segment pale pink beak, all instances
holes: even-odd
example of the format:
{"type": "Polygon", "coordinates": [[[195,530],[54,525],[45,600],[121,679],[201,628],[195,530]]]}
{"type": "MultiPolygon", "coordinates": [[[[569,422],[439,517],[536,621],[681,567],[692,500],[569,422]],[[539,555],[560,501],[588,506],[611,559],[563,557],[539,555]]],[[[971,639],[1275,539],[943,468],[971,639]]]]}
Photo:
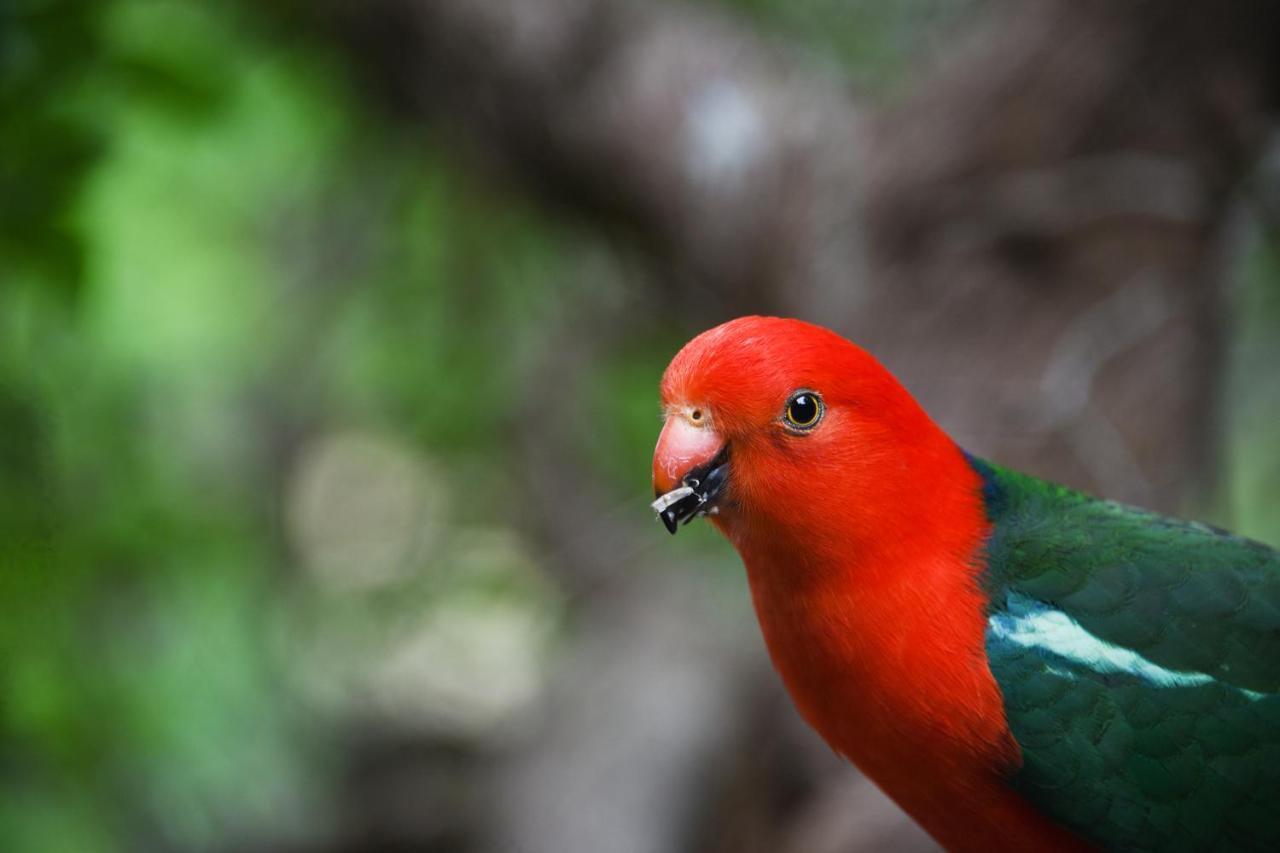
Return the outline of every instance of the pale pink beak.
{"type": "Polygon", "coordinates": [[[692,469],[705,465],[715,458],[723,447],[724,442],[716,432],[708,427],[696,425],[679,413],[673,413],[668,416],[658,439],[653,458],[653,482],[655,495],[662,495],[680,486],[682,480],[692,469]]]}
{"type": "Polygon", "coordinates": [[[651,506],[668,531],[674,534],[681,522],[687,523],[698,516],[718,512],[716,500],[725,486],[728,474],[728,449],[723,439],[708,426],[694,422],[682,413],[671,413],[667,418],[655,449],[653,464],[653,479],[656,499],[651,506]]]}

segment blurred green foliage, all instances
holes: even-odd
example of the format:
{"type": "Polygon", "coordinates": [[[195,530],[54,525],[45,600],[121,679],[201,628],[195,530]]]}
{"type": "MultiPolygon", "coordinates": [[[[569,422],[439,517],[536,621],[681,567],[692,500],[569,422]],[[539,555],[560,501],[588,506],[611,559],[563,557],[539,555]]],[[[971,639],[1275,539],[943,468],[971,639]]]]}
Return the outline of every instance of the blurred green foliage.
{"type": "Polygon", "coordinates": [[[280,515],[292,462],[310,437],[338,427],[382,431],[445,461],[430,476],[467,476],[467,499],[450,505],[451,523],[492,526],[502,505],[502,426],[515,390],[510,348],[541,346],[537,320],[562,264],[555,231],[526,210],[459,177],[439,155],[399,139],[357,108],[318,47],[268,37],[240,6],[164,2],[29,2],[6,6],[0,62],[0,381],[2,550],[0,844],[5,850],[112,850],[148,846],[207,848],[235,837],[314,831],[326,751],[312,704],[288,671],[305,651],[272,637],[273,626],[337,622],[351,601],[366,625],[448,592],[550,606],[518,554],[472,533],[405,556],[425,567],[483,562],[487,570],[407,573],[417,594],[303,595],[288,573],[299,563],[280,515]],[[484,458],[483,473],[467,468],[468,457],[484,458]]]}
{"type": "Polygon", "coordinates": [[[1280,414],[1280,383],[1275,370],[1280,361],[1280,238],[1273,227],[1258,237],[1247,253],[1234,291],[1233,324],[1226,395],[1226,469],[1223,476],[1228,508],[1223,519],[1232,527],[1265,542],[1280,545],[1280,414]]]}
{"type": "Polygon", "coordinates": [[[8,271],[24,270],[65,286],[80,280],[82,253],[72,215],[81,182],[101,147],[101,138],[76,104],[85,80],[103,71],[97,48],[96,30],[99,22],[93,6],[71,2],[28,2],[0,5],[0,133],[4,141],[4,156],[0,161],[0,248],[8,271]]]}
{"type": "MultiPolygon", "coordinates": [[[[0,6],[0,727],[0,849],[54,851],[235,847],[235,839],[323,834],[335,734],[359,694],[382,697],[363,713],[407,713],[403,684],[426,683],[435,702],[477,707],[451,672],[400,674],[396,649],[411,641],[482,673],[515,651],[521,672],[537,665],[561,604],[516,531],[522,508],[512,504],[512,422],[521,414],[529,373],[583,301],[619,298],[573,265],[586,238],[482,182],[429,141],[406,139],[360,107],[323,48],[261,25],[252,6],[130,0],[19,0],[0,6]],[[342,502],[350,456],[370,462],[364,488],[391,509],[345,529],[342,502]],[[399,517],[402,547],[324,539],[399,517]],[[385,564],[384,575],[331,585],[344,560],[385,564]],[[338,486],[295,477],[305,462],[335,458],[338,486]],[[481,627],[498,640],[472,658],[457,650],[481,627]],[[501,627],[474,625],[499,614],[501,627]]],[[[642,512],[656,418],[656,379],[680,335],[640,323],[590,366],[583,449],[625,508],[642,512]]],[[[906,39],[919,37],[923,5],[735,0],[731,2],[876,87],[892,79],[906,39]]],[[[1240,418],[1238,507],[1248,530],[1274,525],[1280,495],[1251,473],[1250,454],[1274,453],[1274,396],[1240,418]]],[[[1280,318],[1275,305],[1255,313],[1250,364],[1267,352],[1280,318]]],[[[1280,279],[1270,254],[1250,280],[1280,279]]],[[[1247,382],[1233,399],[1253,400],[1247,382]]],[[[710,541],[683,536],[682,548],[710,541]]]]}

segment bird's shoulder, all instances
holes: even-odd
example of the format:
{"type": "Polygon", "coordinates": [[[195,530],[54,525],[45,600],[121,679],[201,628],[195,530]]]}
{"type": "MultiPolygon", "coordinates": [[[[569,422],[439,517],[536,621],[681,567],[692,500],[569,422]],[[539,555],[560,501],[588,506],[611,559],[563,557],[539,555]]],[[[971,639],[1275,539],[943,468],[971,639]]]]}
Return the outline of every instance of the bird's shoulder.
{"type": "Polygon", "coordinates": [[[989,599],[986,642],[989,665],[1002,693],[1008,724],[1022,751],[1023,766],[1010,781],[1037,806],[1106,847],[1149,849],[1263,848],[1280,842],[1280,824],[1271,805],[1280,794],[1280,554],[1264,545],[1210,527],[1099,499],[976,460],[991,527],[980,567],[989,599]]]}
{"type": "Polygon", "coordinates": [[[1089,496],[1047,481],[974,460],[983,484],[983,499],[991,525],[983,556],[982,579],[990,599],[993,628],[1028,629],[1033,610],[1042,629],[1054,619],[1067,620],[1102,641],[1137,654],[1168,670],[1202,673],[1249,690],[1280,691],[1280,553],[1261,543],[1212,527],[1089,496]]]}

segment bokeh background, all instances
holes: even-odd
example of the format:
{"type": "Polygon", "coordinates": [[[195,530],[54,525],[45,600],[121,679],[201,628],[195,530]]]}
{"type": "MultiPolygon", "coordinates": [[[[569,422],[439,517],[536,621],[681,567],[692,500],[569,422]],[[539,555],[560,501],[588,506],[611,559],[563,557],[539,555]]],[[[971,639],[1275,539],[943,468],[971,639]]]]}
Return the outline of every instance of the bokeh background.
{"type": "Polygon", "coordinates": [[[1280,153],[1275,138],[1280,10],[1241,0],[902,0],[374,0],[360,3],[7,0],[0,4],[0,847],[7,851],[526,851],[530,853],[927,850],[931,842],[800,724],[767,665],[735,555],[701,523],[671,540],[647,511],[658,376],[674,351],[698,330],[743,313],[787,313],[831,325],[874,351],[967,449],[1070,484],[1280,542],[1280,153]]]}

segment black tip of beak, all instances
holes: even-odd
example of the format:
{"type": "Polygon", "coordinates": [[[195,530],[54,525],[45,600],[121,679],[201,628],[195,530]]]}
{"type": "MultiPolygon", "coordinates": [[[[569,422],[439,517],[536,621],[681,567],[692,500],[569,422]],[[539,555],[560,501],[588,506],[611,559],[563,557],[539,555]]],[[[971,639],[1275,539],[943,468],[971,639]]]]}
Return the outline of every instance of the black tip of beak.
{"type": "Polygon", "coordinates": [[[683,478],[681,486],[657,497],[652,506],[669,533],[675,535],[681,522],[687,524],[697,517],[717,510],[713,503],[724,487],[728,474],[727,448],[723,448],[712,461],[691,471],[683,478]]]}
{"type": "Polygon", "coordinates": [[[678,523],[677,512],[673,509],[668,509],[660,513],[660,519],[670,534],[676,534],[678,527],[678,523]]]}

